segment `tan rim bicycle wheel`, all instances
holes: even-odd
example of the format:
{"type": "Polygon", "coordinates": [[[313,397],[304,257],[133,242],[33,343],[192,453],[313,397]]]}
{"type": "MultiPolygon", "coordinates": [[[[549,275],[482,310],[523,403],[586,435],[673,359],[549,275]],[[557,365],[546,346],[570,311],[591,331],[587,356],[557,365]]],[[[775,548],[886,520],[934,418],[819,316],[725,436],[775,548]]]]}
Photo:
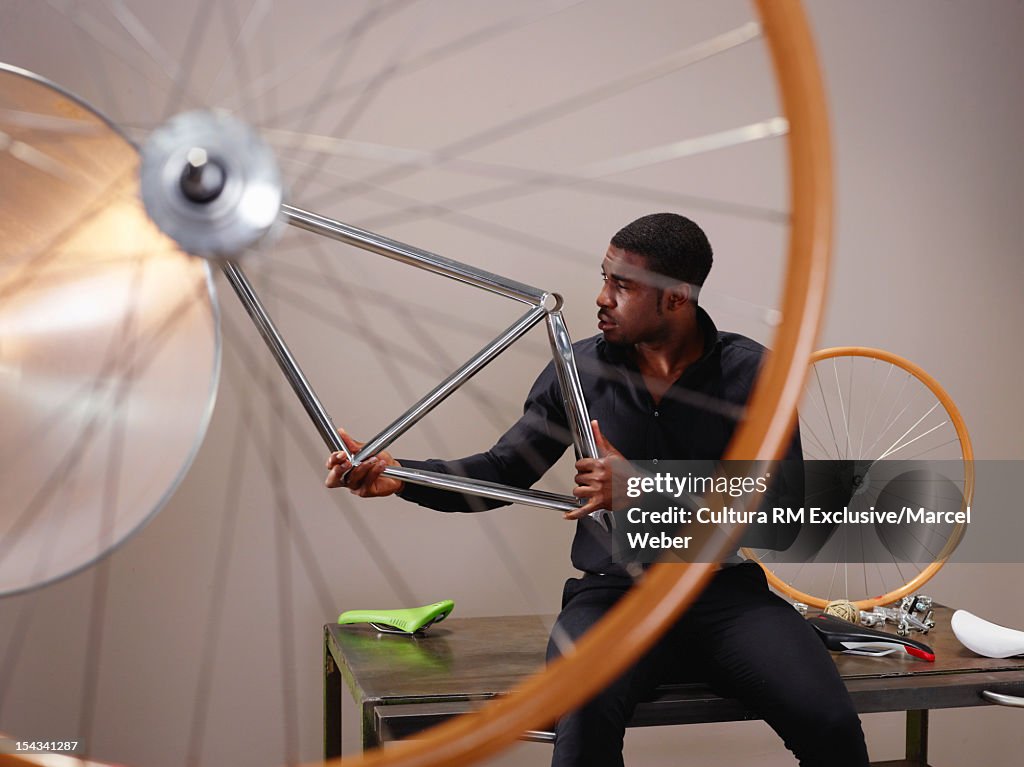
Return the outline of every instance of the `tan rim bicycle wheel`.
{"type": "MultiPolygon", "coordinates": [[[[959,511],[970,505],[974,486],[973,451],[965,422],[951,397],[929,373],[901,356],[880,349],[850,346],[824,349],[813,353],[807,389],[800,411],[805,460],[862,462],[856,492],[867,505],[898,491],[902,502],[910,503],[912,498],[941,499],[942,486],[954,493],[947,501],[959,511]],[[926,461],[940,470],[925,481],[919,467],[926,461]],[[886,472],[877,473],[879,461],[892,461],[886,472]],[[900,481],[904,469],[913,470],[914,477],[900,481]]],[[[911,543],[919,556],[910,556],[910,546],[874,540],[879,528],[870,531],[869,551],[874,551],[870,562],[836,562],[828,555],[818,563],[775,563],[772,553],[744,550],[748,557],[759,559],[773,587],[787,597],[822,609],[833,600],[849,600],[862,610],[889,604],[918,591],[941,569],[963,537],[965,524],[953,524],[941,530],[916,532],[911,543]],[[882,558],[886,551],[892,556],[888,563],[882,558]]],[[[834,553],[842,544],[853,559],[863,549],[864,541],[835,541],[834,553]]]]}
{"type": "MultiPolygon", "coordinates": [[[[788,259],[777,315],[781,317],[772,348],[726,458],[768,460],[777,456],[788,438],[820,317],[825,293],[831,230],[831,174],[827,124],[822,87],[809,31],[797,1],[757,2],[764,34],[773,60],[788,134],[790,191],[788,259]]],[[[522,731],[547,723],[600,689],[654,642],[659,634],[685,609],[715,570],[715,561],[733,544],[740,531],[733,528],[703,543],[702,564],[689,566],[661,565],[651,569],[638,588],[577,646],[570,656],[546,670],[504,699],[468,719],[444,725],[422,739],[375,753],[344,760],[344,764],[432,765],[468,763],[492,753],[513,741],[522,731]]]]}

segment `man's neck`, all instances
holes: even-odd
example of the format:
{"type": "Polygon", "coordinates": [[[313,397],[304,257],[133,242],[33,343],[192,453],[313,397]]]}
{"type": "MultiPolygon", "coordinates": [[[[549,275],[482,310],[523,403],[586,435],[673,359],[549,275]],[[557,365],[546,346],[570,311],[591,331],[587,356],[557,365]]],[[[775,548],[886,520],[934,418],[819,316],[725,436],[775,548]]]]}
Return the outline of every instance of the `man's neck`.
{"type": "Polygon", "coordinates": [[[681,323],[670,329],[664,338],[640,343],[633,346],[634,357],[638,367],[644,376],[671,381],[675,381],[689,366],[703,355],[705,338],[694,314],[691,321],[681,323]]]}

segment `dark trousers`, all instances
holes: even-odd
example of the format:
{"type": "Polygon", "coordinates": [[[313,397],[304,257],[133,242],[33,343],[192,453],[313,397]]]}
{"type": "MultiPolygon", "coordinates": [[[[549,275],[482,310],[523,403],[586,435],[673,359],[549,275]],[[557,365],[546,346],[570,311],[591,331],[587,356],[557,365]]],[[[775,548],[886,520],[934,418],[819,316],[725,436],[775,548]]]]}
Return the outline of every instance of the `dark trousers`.
{"type": "MultiPolygon", "coordinates": [[[[648,654],[581,709],[565,715],[557,724],[553,766],[623,766],[622,749],[625,726],[638,702],[650,698],[658,684],[677,681],[707,682],[717,694],[738,699],[764,719],[780,736],[804,767],[823,765],[831,767],[868,765],[868,757],[859,718],[827,649],[795,609],[769,590],[763,573],[756,564],[746,563],[721,569],[695,603],[648,654]]],[[[558,625],[572,639],[580,637],[629,589],[630,580],[613,576],[586,575],[566,582],[558,625]]],[[[548,645],[548,660],[559,655],[555,641],[548,645]]]]}

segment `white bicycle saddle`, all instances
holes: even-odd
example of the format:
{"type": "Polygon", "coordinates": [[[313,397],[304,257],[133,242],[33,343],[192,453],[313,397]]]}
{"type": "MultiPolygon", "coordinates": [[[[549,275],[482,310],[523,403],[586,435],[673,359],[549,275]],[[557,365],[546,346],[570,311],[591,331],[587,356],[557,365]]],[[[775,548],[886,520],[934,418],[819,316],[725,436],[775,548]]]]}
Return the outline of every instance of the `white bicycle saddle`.
{"type": "Polygon", "coordinates": [[[952,616],[951,623],[954,634],[963,645],[978,654],[994,658],[1004,658],[1017,655],[1024,655],[1024,631],[1007,628],[980,618],[965,610],[956,610],[952,616]]]}

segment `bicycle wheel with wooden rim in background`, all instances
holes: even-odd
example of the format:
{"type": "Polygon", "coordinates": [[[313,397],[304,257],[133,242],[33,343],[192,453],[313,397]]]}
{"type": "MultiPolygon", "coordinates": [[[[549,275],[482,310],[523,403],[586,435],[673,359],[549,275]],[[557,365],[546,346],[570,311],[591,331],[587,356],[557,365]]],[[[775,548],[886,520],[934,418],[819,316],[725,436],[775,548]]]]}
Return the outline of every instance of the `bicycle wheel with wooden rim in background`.
{"type": "MultiPolygon", "coordinates": [[[[857,512],[914,509],[961,512],[971,504],[974,485],[973,451],[966,425],[952,398],[934,378],[917,365],[891,352],[867,347],[835,347],[815,352],[799,412],[807,481],[807,507],[825,502],[857,512]]],[[[746,555],[761,562],[774,589],[789,598],[823,609],[830,601],[849,600],[860,610],[891,603],[918,592],[944,565],[964,535],[964,523],[887,525],[878,523],[870,525],[843,526],[823,533],[813,525],[804,526],[807,534],[815,537],[809,561],[787,561],[777,553],[745,550],[746,555]]]]}

